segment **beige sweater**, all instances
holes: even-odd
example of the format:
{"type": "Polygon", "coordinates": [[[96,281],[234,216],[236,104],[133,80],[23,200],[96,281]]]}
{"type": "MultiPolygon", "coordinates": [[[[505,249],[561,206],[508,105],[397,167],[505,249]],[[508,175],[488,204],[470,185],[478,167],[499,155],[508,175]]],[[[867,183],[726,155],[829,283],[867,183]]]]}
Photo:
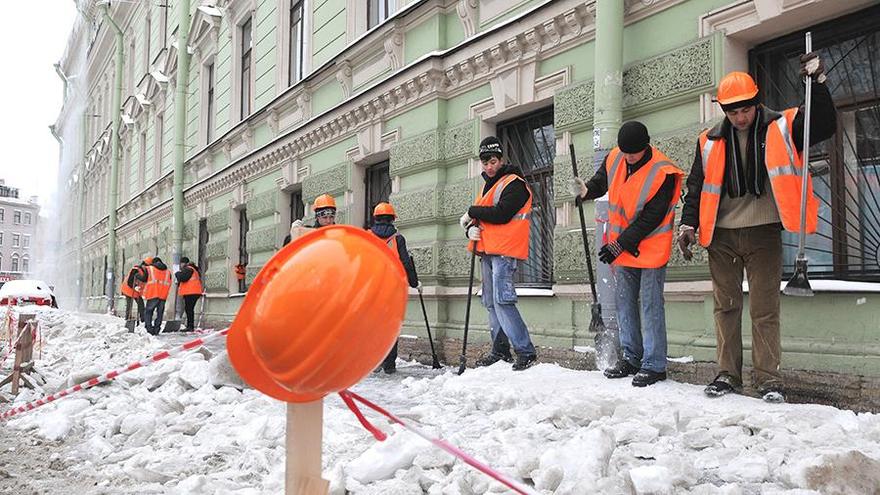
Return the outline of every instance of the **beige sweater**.
{"type": "MultiPolygon", "coordinates": [[[[781,222],[771,186],[767,183],[765,193],[759,197],[749,194],[736,198],[730,198],[726,193],[721,195],[716,224],[720,228],[732,229],[756,226],[781,222]]],[[[740,156],[747,157],[748,130],[744,131],[736,130],[740,148],[740,156]]]]}

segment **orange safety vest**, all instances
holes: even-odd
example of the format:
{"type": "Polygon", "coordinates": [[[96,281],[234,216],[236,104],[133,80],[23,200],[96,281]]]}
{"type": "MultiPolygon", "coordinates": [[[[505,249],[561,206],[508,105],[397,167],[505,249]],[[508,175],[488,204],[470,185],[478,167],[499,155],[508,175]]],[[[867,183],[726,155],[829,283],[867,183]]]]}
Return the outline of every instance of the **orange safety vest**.
{"type": "Polygon", "coordinates": [[[141,298],[141,293],[137,288],[141,286],[141,282],[135,278],[134,280],[135,288],[130,287],[127,283],[128,277],[131,273],[129,270],[129,273],[122,281],[120,290],[122,295],[133,298],[141,298]]]}
{"type": "Polygon", "coordinates": [[[643,210],[646,203],[653,198],[665,181],[668,175],[673,175],[675,179],[674,193],[664,218],[658,227],[641,240],[638,246],[639,256],[635,256],[625,251],[613,261],[614,265],[638,268],[658,268],[664,266],[670,258],[672,247],[674,216],[674,209],[679,197],[684,173],[656,148],[652,147],[652,158],[627,178],[627,168],[623,154],[616,146],[609,154],[605,164],[608,180],[610,242],[615,241],[643,210]]]}
{"type": "MultiPolygon", "coordinates": [[[[529,194],[529,198],[525,204],[507,224],[495,224],[483,221],[479,224],[482,229],[481,240],[476,243],[477,252],[483,254],[507,256],[523,260],[528,259],[530,226],[530,216],[532,205],[532,193],[526,182],[520,177],[514,174],[508,174],[501,178],[484,194],[479,195],[474,206],[496,206],[499,202],[504,188],[515,180],[522,180],[529,194]]],[[[472,251],[473,243],[468,242],[468,250],[472,251]]]]}
{"type": "MultiPolygon", "coordinates": [[[[797,108],[784,110],[783,115],[768,125],[765,143],[765,163],[778,212],[785,230],[796,233],[800,232],[802,173],[803,167],[801,154],[797,152],[791,132],[797,108]]],[[[708,139],[708,131],[704,131],[700,136],[699,141],[703,165],[704,179],[700,197],[699,220],[699,243],[706,248],[711,244],[721,195],[725,166],[725,139],[708,139]]],[[[813,192],[812,179],[807,175],[806,233],[816,233],[818,221],[818,201],[813,192]]]]}
{"type": "Polygon", "coordinates": [[[171,273],[167,270],[161,270],[151,265],[146,267],[148,274],[147,281],[144,288],[143,297],[147,300],[158,298],[166,301],[171,285],[171,273]]]}
{"type": "Polygon", "coordinates": [[[398,253],[398,247],[397,240],[398,234],[395,234],[386,239],[386,243],[391,250],[395,253],[398,253]]]}
{"type": "Polygon", "coordinates": [[[189,280],[180,284],[179,286],[178,293],[180,296],[191,295],[200,295],[203,291],[199,273],[195,268],[192,268],[193,273],[189,280]]]}

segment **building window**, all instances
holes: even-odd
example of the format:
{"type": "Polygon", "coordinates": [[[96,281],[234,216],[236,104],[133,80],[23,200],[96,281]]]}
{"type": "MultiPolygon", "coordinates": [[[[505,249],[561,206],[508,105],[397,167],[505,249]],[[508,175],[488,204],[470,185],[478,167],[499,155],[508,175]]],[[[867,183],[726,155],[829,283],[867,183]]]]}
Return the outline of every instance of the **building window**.
{"type": "Polygon", "coordinates": [[[154,180],[158,180],[162,175],[162,166],[164,150],[163,144],[164,138],[164,114],[157,114],[156,117],[154,129],[154,174],[155,172],[154,180]]]}
{"type": "Polygon", "coordinates": [[[21,224],[22,217],[22,213],[19,209],[14,211],[14,216],[13,221],[15,225],[21,224]]]}
{"type": "Polygon", "coordinates": [[[15,254],[12,255],[11,267],[11,271],[14,272],[18,272],[19,270],[19,257],[15,254]]]}
{"type": "Polygon", "coordinates": [[[19,247],[20,245],[20,234],[13,234],[12,237],[12,247],[19,247]]]}
{"type": "Polygon", "coordinates": [[[25,224],[27,225],[31,225],[32,221],[32,216],[30,212],[25,212],[25,224]]]}
{"type": "Polygon", "coordinates": [[[215,81],[214,62],[212,61],[204,66],[205,82],[205,132],[206,140],[205,144],[210,144],[213,140],[214,136],[215,106],[215,81]]]}
{"type": "Polygon", "coordinates": [[[26,273],[29,272],[29,260],[27,257],[23,257],[21,261],[22,264],[21,269],[22,267],[22,272],[26,273]]]}
{"type": "Polygon", "coordinates": [[[24,235],[23,238],[23,246],[21,247],[28,248],[30,247],[30,236],[28,235],[24,235]]]}
{"type": "Polygon", "coordinates": [[[138,190],[142,190],[145,186],[146,161],[147,157],[146,149],[147,145],[147,135],[146,130],[141,132],[139,143],[139,154],[138,159],[139,159],[137,175],[138,190]]]}
{"type": "MultiPolygon", "coordinates": [[[[239,212],[239,264],[246,267],[248,263],[247,240],[247,234],[249,230],[249,224],[247,216],[246,208],[241,208],[239,212]]],[[[238,288],[239,292],[245,292],[247,289],[246,277],[238,281],[238,288]]]]}
{"type": "Polygon", "coordinates": [[[369,227],[372,223],[373,218],[372,215],[373,208],[379,203],[388,201],[391,193],[391,181],[389,163],[387,160],[367,168],[366,172],[365,183],[366,183],[365,200],[365,210],[364,227],[369,227]]]}
{"type": "Polygon", "coordinates": [[[303,0],[293,1],[289,14],[289,64],[288,85],[292,85],[301,80],[303,75],[304,31],[304,13],[303,0]]]}
{"type": "MultiPolygon", "coordinates": [[[[812,32],[813,50],[821,55],[827,68],[836,67],[827,73],[826,85],[837,107],[837,131],[833,137],[810,147],[810,169],[813,180],[813,191],[819,202],[819,220],[816,234],[806,236],[805,250],[809,260],[810,278],[835,278],[873,282],[880,282],[880,95],[877,91],[877,55],[880,51],[880,7],[876,6],[805,29],[812,32]]],[[[750,69],[762,91],[762,100],[768,107],[779,111],[801,105],[805,92],[797,72],[798,56],[803,50],[803,30],[792,34],[757,46],[749,52],[750,69]]],[[[793,270],[797,253],[798,233],[783,232],[783,279],[787,280],[793,270]]]]}
{"type": "Polygon", "coordinates": [[[498,134],[510,163],[520,166],[532,193],[532,210],[530,220],[529,255],[517,272],[516,281],[517,285],[550,288],[553,283],[553,234],[555,226],[555,212],[553,204],[553,166],[556,143],[554,128],[554,115],[551,107],[498,125],[498,134]]]}
{"type": "Polygon", "coordinates": [[[389,17],[392,0],[367,0],[367,18],[368,22],[367,27],[368,30],[382,23],[389,17]]]}
{"type": "Polygon", "coordinates": [[[252,19],[248,18],[240,27],[241,36],[240,37],[241,42],[240,49],[241,56],[240,61],[240,120],[243,120],[250,115],[251,111],[252,91],[251,83],[252,71],[252,19]]]}
{"type": "Polygon", "coordinates": [[[209,233],[207,225],[207,218],[203,218],[199,220],[199,230],[197,258],[197,264],[203,275],[208,270],[207,252],[207,244],[209,240],[209,233]]]}
{"type": "Polygon", "coordinates": [[[168,23],[168,2],[167,1],[163,2],[159,2],[160,13],[159,24],[159,34],[161,38],[161,48],[163,49],[167,47],[167,41],[168,35],[167,31],[168,23]]]}
{"type": "Polygon", "coordinates": [[[147,18],[144,25],[144,38],[143,49],[143,61],[144,73],[149,73],[151,61],[150,56],[150,52],[151,24],[151,20],[147,18]]]}
{"type": "Polygon", "coordinates": [[[3,234],[4,233],[0,232],[0,246],[4,245],[3,244],[3,234]]]}
{"type": "Polygon", "coordinates": [[[4,208],[0,208],[0,223],[4,223],[5,219],[5,210],[4,208]]]}
{"type": "Polygon", "coordinates": [[[303,219],[305,215],[305,209],[301,190],[292,193],[290,196],[289,210],[290,220],[291,224],[295,220],[299,219],[303,219]]]}
{"type": "Polygon", "coordinates": [[[2,272],[2,256],[0,256],[0,272],[2,272]]]}

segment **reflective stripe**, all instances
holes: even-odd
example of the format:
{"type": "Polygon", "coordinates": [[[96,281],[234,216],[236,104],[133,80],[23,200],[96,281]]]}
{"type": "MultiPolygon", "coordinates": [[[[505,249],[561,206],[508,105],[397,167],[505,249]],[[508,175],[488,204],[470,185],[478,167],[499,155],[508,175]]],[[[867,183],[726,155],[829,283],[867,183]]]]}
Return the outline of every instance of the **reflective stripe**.
{"type": "Polygon", "coordinates": [[[623,159],[623,153],[619,151],[613,163],[607,176],[607,181],[609,185],[612,181],[623,159]]]}
{"type": "Polygon", "coordinates": [[[505,181],[497,188],[496,188],[493,194],[493,206],[497,206],[500,201],[502,193],[504,189],[508,185],[515,180],[516,180],[517,176],[510,174],[501,179],[501,180],[505,181]],[[510,180],[507,180],[506,177],[512,177],[510,180]]]}
{"type": "Polygon", "coordinates": [[[788,122],[784,115],[774,121],[778,127],[783,137],[784,142],[786,147],[786,151],[788,155],[789,159],[789,163],[793,164],[796,163],[794,151],[792,147],[792,138],[788,126],[788,122]]]}
{"type": "Polygon", "coordinates": [[[673,230],[673,226],[671,222],[664,225],[662,224],[644,238],[646,239],[651,238],[658,235],[666,233],[673,230]]]}
{"type": "Polygon", "coordinates": [[[784,165],[786,166],[775,167],[771,169],[768,169],[768,175],[771,179],[783,175],[800,176],[799,170],[792,165],[784,165]]]}
{"type": "Polygon", "coordinates": [[[702,193],[706,193],[720,195],[721,193],[721,186],[710,184],[708,184],[704,182],[702,188],[702,193]]]}
{"type": "Polygon", "coordinates": [[[702,152],[702,163],[703,167],[704,179],[705,180],[706,171],[709,158],[711,152],[714,145],[714,140],[709,139],[707,138],[706,142],[703,147],[702,152]]]}
{"type": "Polygon", "coordinates": [[[530,213],[524,213],[522,214],[515,214],[512,218],[512,219],[523,220],[530,220],[530,213]]]}
{"type": "MultiPolygon", "coordinates": [[[[674,166],[670,161],[659,161],[654,164],[642,186],[636,206],[635,212],[641,212],[648,199],[647,196],[656,176],[664,166],[674,166]]],[[[632,221],[631,217],[628,221],[632,221]]]]}
{"type": "Polygon", "coordinates": [[[609,202],[608,208],[610,212],[625,216],[625,212],[624,208],[617,205],[618,204],[611,203],[609,202]]]}

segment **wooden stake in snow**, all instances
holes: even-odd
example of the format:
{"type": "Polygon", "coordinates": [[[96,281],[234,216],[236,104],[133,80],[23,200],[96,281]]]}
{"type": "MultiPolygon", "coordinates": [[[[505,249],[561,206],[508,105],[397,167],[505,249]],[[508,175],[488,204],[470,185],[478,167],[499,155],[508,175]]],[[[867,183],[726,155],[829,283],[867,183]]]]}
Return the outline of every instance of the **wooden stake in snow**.
{"type": "Polygon", "coordinates": [[[288,403],[287,412],[286,449],[287,453],[285,495],[327,495],[329,488],[329,482],[322,477],[323,398],[313,402],[303,403],[288,403]]]}
{"type": "Polygon", "coordinates": [[[33,389],[34,385],[25,374],[29,373],[33,371],[33,336],[37,321],[34,314],[20,314],[18,322],[18,336],[15,343],[15,356],[14,365],[12,373],[0,382],[0,387],[11,382],[11,391],[12,395],[17,395],[21,382],[25,386],[33,389]]]}

